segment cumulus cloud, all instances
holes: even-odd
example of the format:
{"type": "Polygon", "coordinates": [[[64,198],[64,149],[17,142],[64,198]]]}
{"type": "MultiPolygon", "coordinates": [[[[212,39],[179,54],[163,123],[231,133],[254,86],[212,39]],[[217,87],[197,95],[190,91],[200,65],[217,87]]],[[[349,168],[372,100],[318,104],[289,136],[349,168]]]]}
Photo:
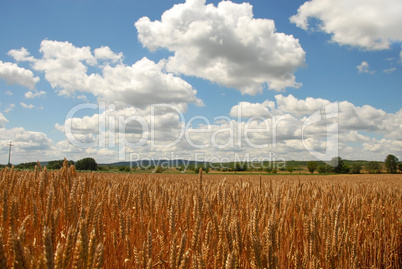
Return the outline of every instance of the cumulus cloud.
{"type": "Polygon", "coordinates": [[[230,114],[233,117],[237,117],[238,113],[239,106],[241,106],[241,111],[242,117],[249,117],[256,116],[269,117],[279,115],[290,114],[296,117],[301,118],[302,116],[309,115],[331,103],[330,101],[324,99],[318,98],[313,98],[309,97],[304,100],[297,99],[292,95],[285,96],[281,94],[277,94],[279,95],[275,95],[275,101],[266,100],[262,103],[256,103],[242,102],[232,108],[230,114]]]}
{"type": "MultiPolygon", "coordinates": [[[[338,114],[336,118],[339,122],[339,127],[342,132],[359,131],[363,131],[380,133],[386,136],[397,133],[402,123],[402,109],[396,113],[388,113],[381,109],[375,108],[369,105],[365,105],[360,107],[353,104],[347,101],[340,101],[338,104],[338,114]]],[[[289,115],[303,121],[309,117],[317,111],[321,111],[327,106],[331,104],[331,101],[325,99],[308,97],[305,99],[299,99],[291,95],[286,96],[277,94],[274,101],[267,100],[262,103],[256,103],[242,102],[231,108],[230,117],[238,117],[238,109],[241,104],[241,110],[243,118],[254,117],[268,117],[285,115],[289,115]]]]}
{"type": "MultiPolygon", "coordinates": [[[[101,99],[119,103],[143,108],[152,104],[159,103],[167,103],[185,106],[189,103],[194,103],[198,105],[202,105],[202,101],[196,97],[196,91],[192,86],[182,79],[170,73],[164,72],[163,65],[154,62],[146,58],[142,59],[130,66],[126,65],[121,62],[123,57],[122,53],[116,54],[108,47],[103,47],[96,49],[92,52],[90,47],[77,47],[68,42],[61,42],[57,41],[43,40],[40,47],[40,51],[43,55],[43,58],[31,60],[33,69],[45,72],[45,78],[51,85],[55,89],[62,95],[70,96],[75,94],[90,93],[101,99]],[[88,74],[88,67],[94,67],[100,69],[101,73],[94,73],[88,74]],[[101,59],[103,63],[98,63],[101,59]]],[[[28,97],[35,97],[41,95],[42,91],[37,93],[28,93],[28,97]]],[[[26,59],[29,56],[24,54],[26,59]]]]}
{"type": "Polygon", "coordinates": [[[115,62],[119,61],[123,59],[123,55],[121,52],[117,54],[114,53],[110,48],[106,46],[103,46],[94,50],[94,54],[97,59],[104,60],[109,60],[113,62],[115,62]]]}
{"type": "Polygon", "coordinates": [[[167,70],[175,73],[204,78],[222,85],[238,89],[244,94],[249,94],[253,95],[262,91],[265,84],[271,89],[280,91],[288,87],[298,87],[302,84],[296,83],[294,74],[295,70],[304,64],[305,54],[297,39],[290,35],[276,32],[275,25],[273,20],[253,18],[252,6],[247,3],[238,4],[227,1],[220,2],[217,7],[211,4],[206,5],[204,0],[189,0],[184,3],[175,5],[169,10],[164,12],[160,21],[152,21],[147,17],[140,18],[135,24],[140,42],[152,51],[162,47],[174,52],[174,56],[169,57],[165,62],[167,70]]]}
{"type": "Polygon", "coordinates": [[[31,54],[29,52],[26,48],[22,47],[22,48],[18,50],[14,49],[10,50],[8,53],[8,55],[12,57],[17,61],[30,61],[30,62],[34,61],[34,57],[29,55],[31,54]]]}
{"type": "Polygon", "coordinates": [[[284,113],[289,113],[298,117],[309,115],[320,109],[322,109],[331,103],[330,101],[325,99],[308,97],[304,100],[300,100],[296,98],[292,95],[285,96],[281,95],[276,95],[275,98],[277,101],[278,106],[278,110],[284,113]]]}
{"type": "Polygon", "coordinates": [[[16,105],[12,103],[8,105],[8,107],[3,111],[6,113],[8,113],[12,111],[13,109],[14,111],[15,106],[16,105]]]}
{"type": "Polygon", "coordinates": [[[20,104],[23,108],[28,109],[30,109],[34,108],[34,105],[30,104],[28,104],[21,102],[20,104]]]}
{"type": "Polygon", "coordinates": [[[4,128],[4,124],[8,122],[8,121],[5,116],[1,113],[0,114],[0,128],[4,128]]]}
{"type": "Polygon", "coordinates": [[[274,116],[273,111],[275,110],[276,106],[275,102],[267,100],[262,103],[261,103],[239,102],[239,104],[232,107],[230,112],[230,116],[232,117],[249,118],[254,116],[261,117],[270,117],[274,116]]]}
{"type": "Polygon", "coordinates": [[[0,79],[6,80],[5,81],[9,84],[16,84],[21,85],[28,88],[33,89],[35,88],[35,84],[40,80],[39,77],[35,77],[32,71],[19,67],[17,64],[8,62],[4,62],[0,61],[0,79]]]}
{"type": "Polygon", "coordinates": [[[402,141],[398,140],[391,140],[383,138],[384,139],[373,139],[369,142],[368,143],[364,143],[363,146],[364,151],[368,153],[366,157],[373,160],[384,160],[387,155],[391,153],[391,154],[395,154],[397,156],[401,156],[402,153],[400,149],[402,148],[402,141]]]}
{"type": "Polygon", "coordinates": [[[393,141],[402,141],[402,109],[396,113],[389,113],[368,105],[358,106],[346,101],[334,102],[319,98],[311,98],[300,99],[290,95],[277,94],[274,100],[267,100],[261,103],[242,102],[231,108],[229,115],[222,115],[211,120],[204,118],[181,118],[178,112],[169,107],[161,108],[152,115],[150,109],[129,108],[112,110],[107,109],[100,114],[78,118],[70,118],[62,125],[56,125],[56,129],[66,132],[66,126],[70,126],[71,134],[82,143],[100,142],[117,156],[121,148],[126,154],[135,153],[145,157],[169,157],[170,152],[182,157],[189,156],[194,160],[196,152],[198,157],[221,158],[233,160],[237,154],[244,156],[248,154],[252,157],[263,158],[270,154],[288,159],[312,159],[306,147],[324,153],[328,148],[328,133],[336,132],[339,145],[337,153],[344,158],[365,159],[368,150],[373,153],[372,159],[383,159],[389,149],[396,145],[393,141]],[[319,121],[303,126],[307,121],[316,116],[318,111],[319,121]],[[338,113],[329,114],[327,108],[336,105],[338,113]],[[135,149],[131,145],[140,142],[142,138],[146,140],[135,149]],[[122,130],[120,122],[125,126],[122,130]],[[141,125],[139,119],[143,120],[141,125]],[[373,137],[384,137],[379,139],[373,137]]]}
{"type": "Polygon", "coordinates": [[[383,72],[388,74],[393,72],[397,69],[394,67],[392,68],[384,69],[383,72]]]}
{"type": "Polygon", "coordinates": [[[359,74],[365,74],[363,73],[369,74],[373,74],[376,72],[372,70],[371,70],[369,65],[368,62],[364,61],[359,65],[355,67],[357,68],[359,74]]]}
{"type": "Polygon", "coordinates": [[[48,160],[52,158],[54,153],[54,148],[53,141],[44,133],[25,130],[23,127],[15,127],[17,128],[7,129],[3,128],[0,133],[0,151],[8,150],[7,144],[10,142],[10,138],[12,138],[13,147],[12,151],[11,162],[13,163],[33,161],[40,160],[48,160]]]}
{"type": "Polygon", "coordinates": [[[144,107],[148,105],[160,103],[180,104],[187,103],[195,103],[201,105],[202,101],[195,97],[196,91],[190,84],[180,78],[168,73],[164,73],[161,66],[146,58],[145,57],[131,66],[119,65],[114,67],[110,66],[106,66],[103,70],[103,77],[95,76],[91,76],[88,82],[93,86],[89,89],[94,89],[93,93],[97,96],[101,96],[106,99],[122,102],[140,107],[144,107]]]}
{"type": "Polygon", "coordinates": [[[25,96],[26,99],[31,99],[45,95],[46,95],[46,92],[44,91],[27,91],[24,96],[25,96]]]}
{"type": "MultiPolygon", "coordinates": [[[[388,113],[382,110],[366,105],[360,107],[346,101],[342,101],[337,104],[338,108],[338,112],[336,116],[333,120],[325,120],[326,114],[321,120],[310,126],[304,129],[304,140],[305,144],[314,149],[325,149],[325,141],[328,129],[329,128],[327,124],[335,121],[338,125],[339,153],[342,157],[356,159],[366,159],[366,150],[377,153],[370,157],[374,159],[382,158],[390,152],[396,152],[402,155],[402,151],[395,147],[391,146],[402,142],[402,109],[395,113],[388,113]],[[383,139],[377,139],[373,137],[383,136],[383,139]],[[352,147],[349,143],[353,143],[352,147]]],[[[256,103],[242,102],[232,108],[229,116],[238,118],[239,108],[241,105],[241,111],[244,118],[265,118],[268,123],[276,127],[277,148],[292,144],[295,148],[289,149],[291,157],[296,150],[302,144],[301,131],[304,122],[313,116],[316,111],[323,114],[323,108],[331,104],[329,100],[314,98],[298,99],[291,95],[286,96],[280,95],[276,95],[274,101],[267,100],[262,103],[256,103]]],[[[265,141],[269,140],[269,136],[265,135],[265,141]]],[[[305,149],[300,151],[305,153],[305,149]]],[[[282,152],[282,148],[278,151],[282,152]]]]}
{"type": "Polygon", "coordinates": [[[320,21],[317,25],[319,30],[332,35],[332,40],[342,45],[348,45],[358,47],[369,50],[375,50],[388,49],[392,42],[402,42],[402,33],[399,26],[402,25],[402,18],[399,11],[402,10],[402,2],[399,0],[384,0],[380,1],[376,0],[372,1],[360,0],[340,0],[336,1],[328,0],[309,0],[299,7],[298,13],[290,18],[290,21],[294,23],[299,27],[306,30],[314,28],[309,23],[309,19],[315,18],[320,21]]]}

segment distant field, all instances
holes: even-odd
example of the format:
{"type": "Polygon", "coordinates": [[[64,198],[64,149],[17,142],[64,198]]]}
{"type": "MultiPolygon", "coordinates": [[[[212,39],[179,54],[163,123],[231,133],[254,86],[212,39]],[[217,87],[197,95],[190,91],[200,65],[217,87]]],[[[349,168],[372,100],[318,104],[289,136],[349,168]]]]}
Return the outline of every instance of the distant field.
{"type": "Polygon", "coordinates": [[[266,176],[250,175],[138,174],[78,173],[66,164],[60,171],[51,172],[38,168],[36,172],[19,172],[6,169],[0,171],[1,224],[0,237],[0,268],[108,268],[402,268],[402,175],[313,175],[286,175],[266,176]]]}

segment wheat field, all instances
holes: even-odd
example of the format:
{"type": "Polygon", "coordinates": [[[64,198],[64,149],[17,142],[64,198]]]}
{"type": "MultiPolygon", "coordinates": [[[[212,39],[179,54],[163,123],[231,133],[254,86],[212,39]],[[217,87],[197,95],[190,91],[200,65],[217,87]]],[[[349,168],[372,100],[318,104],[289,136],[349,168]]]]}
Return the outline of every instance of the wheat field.
{"type": "Polygon", "coordinates": [[[0,239],[0,268],[346,268],[402,268],[402,175],[273,176],[211,175],[116,174],[104,173],[78,173],[65,162],[64,167],[57,171],[50,171],[38,166],[35,171],[22,172],[7,168],[0,171],[1,220],[0,239]]]}

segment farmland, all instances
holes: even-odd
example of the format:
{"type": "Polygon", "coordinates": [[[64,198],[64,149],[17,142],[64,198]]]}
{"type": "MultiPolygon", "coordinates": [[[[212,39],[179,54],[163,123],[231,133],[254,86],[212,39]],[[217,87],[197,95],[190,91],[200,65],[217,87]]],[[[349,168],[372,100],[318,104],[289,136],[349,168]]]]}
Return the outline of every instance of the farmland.
{"type": "Polygon", "coordinates": [[[7,168],[0,171],[1,222],[0,239],[0,268],[241,268],[402,268],[402,174],[302,176],[268,175],[137,174],[79,173],[65,162],[61,170],[50,171],[38,166],[35,171],[17,171],[7,168]]]}

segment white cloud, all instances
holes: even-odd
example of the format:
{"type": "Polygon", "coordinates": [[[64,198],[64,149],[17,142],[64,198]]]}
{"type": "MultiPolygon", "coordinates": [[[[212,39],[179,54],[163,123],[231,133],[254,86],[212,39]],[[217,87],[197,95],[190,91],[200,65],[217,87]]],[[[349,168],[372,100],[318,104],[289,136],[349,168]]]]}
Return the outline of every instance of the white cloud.
{"type": "Polygon", "coordinates": [[[275,25],[273,20],[253,18],[252,6],[247,3],[238,4],[227,1],[220,2],[217,7],[211,4],[206,5],[204,0],[189,0],[182,4],[178,4],[163,13],[160,21],[152,21],[147,17],[140,18],[135,24],[140,42],[146,47],[153,51],[159,48],[166,48],[175,54],[165,62],[167,70],[176,73],[204,78],[222,85],[238,89],[244,94],[254,94],[262,92],[265,83],[273,90],[282,90],[288,87],[298,87],[302,84],[296,83],[294,74],[295,70],[304,64],[305,54],[297,39],[290,35],[276,32],[275,25]]]}
{"type": "Polygon", "coordinates": [[[380,109],[377,109],[371,106],[367,105],[360,107],[356,106],[351,103],[346,101],[341,101],[343,102],[339,102],[339,122],[340,128],[343,132],[354,130],[360,131],[377,132],[386,134],[388,132],[385,122],[390,117],[394,118],[394,114],[388,113],[380,109]]]}
{"type": "Polygon", "coordinates": [[[373,139],[368,143],[364,143],[363,146],[364,151],[369,152],[366,156],[367,158],[375,160],[384,160],[387,155],[390,154],[394,154],[397,156],[402,156],[402,151],[400,150],[402,147],[402,141],[392,140],[387,139],[383,138],[385,139],[373,139]]]}
{"type": "Polygon", "coordinates": [[[203,104],[200,100],[195,97],[197,91],[189,84],[180,78],[168,73],[164,73],[161,66],[146,58],[145,57],[131,66],[122,65],[118,65],[114,67],[110,66],[106,66],[103,70],[103,77],[97,76],[90,76],[88,83],[89,89],[97,96],[110,100],[140,107],[145,107],[152,104],[164,103],[177,104],[185,104],[190,103],[203,104]]]}
{"type": "Polygon", "coordinates": [[[43,40],[41,44],[40,51],[44,56],[40,59],[33,59],[33,69],[45,72],[45,78],[59,94],[68,96],[83,93],[90,93],[101,99],[126,105],[131,105],[143,108],[152,104],[161,103],[166,103],[187,106],[188,103],[194,103],[200,106],[203,102],[196,97],[196,91],[190,84],[178,77],[163,71],[163,65],[154,62],[146,58],[142,59],[131,66],[126,65],[120,62],[124,55],[114,53],[107,47],[103,47],[94,50],[94,55],[89,47],[76,47],[72,44],[68,42],[63,42],[43,40]],[[101,69],[102,73],[97,73],[87,74],[89,65],[101,69]],[[110,60],[117,63],[113,65],[107,62],[100,64],[97,63],[97,59],[110,60]]]}
{"type": "Polygon", "coordinates": [[[300,100],[296,98],[292,95],[285,96],[281,95],[276,95],[275,98],[277,100],[278,110],[284,113],[289,113],[298,117],[309,115],[315,112],[320,109],[323,109],[327,104],[328,106],[331,102],[328,100],[317,98],[308,97],[304,100],[300,100]]]}
{"type": "Polygon", "coordinates": [[[9,51],[8,54],[8,55],[12,57],[17,61],[34,61],[34,57],[32,56],[30,56],[30,54],[26,48],[22,47],[21,49],[17,50],[14,49],[9,51]]]}
{"type": "Polygon", "coordinates": [[[31,91],[27,91],[25,94],[25,98],[27,99],[31,99],[45,95],[46,95],[46,92],[44,91],[34,91],[36,92],[31,91]]]}
{"type": "Polygon", "coordinates": [[[238,106],[241,105],[242,117],[246,117],[246,118],[255,116],[270,117],[280,115],[290,114],[298,118],[309,115],[331,103],[330,101],[324,99],[308,97],[304,100],[297,99],[293,95],[283,96],[281,93],[275,96],[276,101],[271,101],[267,100],[262,103],[257,103],[241,102],[240,104],[233,107],[230,113],[231,117],[237,117],[238,113],[238,106]]]}
{"type": "Polygon", "coordinates": [[[230,116],[235,118],[240,116],[242,118],[249,118],[254,116],[261,117],[270,117],[275,116],[271,113],[275,109],[276,103],[271,101],[267,100],[262,103],[241,102],[237,105],[231,108],[230,115],[230,116]]]}
{"type": "Polygon", "coordinates": [[[389,139],[397,141],[402,141],[402,121],[401,123],[402,115],[402,109],[399,110],[399,111],[394,114],[388,114],[386,118],[387,119],[384,119],[382,127],[386,131],[384,135],[387,139],[389,139]]]}
{"type": "Polygon", "coordinates": [[[28,88],[33,89],[35,88],[35,84],[40,80],[39,77],[35,77],[32,71],[25,69],[20,67],[16,64],[8,62],[4,62],[0,61],[0,79],[6,80],[5,81],[9,84],[18,84],[24,86],[28,88]]]}
{"type": "Polygon", "coordinates": [[[47,137],[47,135],[41,132],[35,132],[26,130],[21,127],[17,127],[10,129],[2,129],[0,133],[0,151],[8,150],[7,144],[12,140],[13,147],[12,150],[11,162],[14,163],[34,161],[38,160],[42,161],[45,160],[54,159],[55,150],[54,150],[53,141],[47,137]]]}
{"type": "Polygon", "coordinates": [[[78,95],[76,98],[79,100],[87,101],[88,99],[86,95],[78,95]]]}
{"type": "Polygon", "coordinates": [[[94,50],[94,54],[97,59],[104,60],[111,60],[112,62],[116,62],[122,60],[123,58],[123,53],[115,54],[109,47],[105,46],[100,47],[102,48],[98,48],[94,50]]]}
{"type": "Polygon", "coordinates": [[[384,73],[388,73],[388,74],[393,72],[397,69],[394,67],[392,68],[384,69],[383,71],[384,73]]]}
{"type": "Polygon", "coordinates": [[[11,96],[14,94],[10,91],[8,89],[5,93],[6,95],[11,96]]]}
{"type": "Polygon", "coordinates": [[[359,74],[363,74],[364,73],[369,74],[373,74],[376,72],[372,70],[370,70],[370,66],[369,66],[368,62],[364,61],[359,65],[355,67],[357,68],[359,74]]]}
{"type": "Polygon", "coordinates": [[[23,108],[28,109],[30,109],[34,108],[34,105],[30,104],[28,104],[21,102],[20,104],[23,108]]]}
{"type": "Polygon", "coordinates": [[[402,16],[399,15],[402,8],[402,1],[398,0],[340,0],[336,1],[330,0],[312,0],[306,2],[298,8],[298,13],[289,19],[299,27],[306,30],[312,28],[309,24],[309,19],[314,18],[318,19],[321,23],[317,23],[317,27],[322,31],[332,35],[332,40],[342,45],[349,45],[371,50],[389,49],[391,42],[402,42],[402,31],[399,29],[402,24],[402,16]]]}
{"type": "MultiPolygon", "coordinates": [[[[360,107],[346,101],[338,102],[339,113],[336,118],[339,128],[339,148],[340,154],[345,154],[341,157],[357,159],[366,159],[365,150],[376,151],[376,155],[370,156],[370,158],[377,159],[388,152],[392,151],[391,145],[396,141],[402,142],[402,109],[396,113],[388,113],[380,109],[367,105],[360,107]],[[373,136],[383,136],[382,144],[375,139],[369,137],[373,136]],[[350,147],[347,143],[358,143],[350,147]]],[[[329,100],[314,98],[298,99],[291,95],[287,96],[279,95],[275,96],[276,101],[271,101],[267,100],[262,103],[252,103],[244,102],[233,107],[230,114],[233,117],[237,117],[239,105],[242,107],[242,115],[248,117],[261,117],[271,124],[277,122],[276,129],[276,137],[279,141],[283,140],[288,145],[296,146],[297,142],[301,145],[301,127],[306,118],[317,111],[321,111],[327,105],[331,103],[329,100]],[[288,120],[283,120],[283,116],[292,116],[284,118],[288,120]]],[[[326,121],[323,121],[306,128],[304,134],[306,144],[313,148],[321,148],[325,149],[325,145],[322,144],[327,132],[326,121]]],[[[289,149],[293,154],[295,150],[289,149]]],[[[394,149],[402,154],[402,151],[394,149]]]]}
{"type": "Polygon", "coordinates": [[[14,105],[13,103],[9,105],[4,111],[6,113],[8,113],[12,111],[12,109],[13,111],[15,107],[15,103],[14,105]]]}
{"type": "Polygon", "coordinates": [[[338,138],[343,142],[369,142],[370,140],[370,138],[359,133],[360,132],[356,130],[352,130],[348,132],[347,131],[338,138]]]}
{"type": "Polygon", "coordinates": [[[8,121],[5,116],[1,113],[0,114],[0,128],[4,128],[4,124],[8,122],[8,121]]]}
{"type": "MultiPolygon", "coordinates": [[[[351,159],[367,159],[367,150],[375,153],[369,158],[378,159],[383,159],[396,141],[402,142],[402,109],[396,113],[388,113],[380,109],[367,105],[360,107],[346,101],[338,102],[339,112],[334,119],[323,113],[325,108],[332,103],[328,100],[310,97],[303,99],[299,99],[291,95],[285,96],[280,94],[275,96],[275,100],[267,100],[261,103],[242,102],[230,109],[230,117],[223,115],[213,121],[198,120],[191,124],[188,118],[183,122],[175,111],[163,109],[154,114],[154,127],[151,131],[150,109],[125,108],[113,110],[107,110],[98,115],[69,119],[62,125],[56,125],[56,129],[65,133],[65,126],[71,121],[72,133],[77,140],[87,143],[100,140],[99,131],[100,119],[104,119],[105,130],[104,145],[117,157],[117,150],[119,143],[126,141],[133,143],[138,142],[143,135],[148,141],[138,148],[123,147],[127,154],[131,152],[146,157],[159,157],[173,153],[180,156],[189,156],[194,159],[196,153],[199,158],[205,157],[224,158],[233,160],[236,154],[248,154],[252,157],[266,157],[271,154],[288,159],[309,159],[313,157],[306,151],[305,144],[319,152],[325,152],[326,148],[328,127],[330,123],[337,122],[339,127],[339,154],[342,158],[351,159]],[[126,119],[133,115],[140,117],[146,122],[145,127],[138,124],[135,120],[126,126],[125,130],[110,128],[110,126],[119,126],[118,121],[126,119]],[[308,126],[304,131],[302,141],[302,127],[306,119],[318,111],[322,117],[320,121],[308,126]],[[173,143],[170,147],[162,148],[157,146],[173,143]],[[156,147],[151,147],[151,133],[156,147]],[[183,131],[183,137],[174,143],[183,131]],[[202,148],[197,148],[193,145],[206,145],[202,148]],[[385,137],[381,141],[372,137],[385,137]],[[253,145],[268,147],[259,148],[253,145]],[[241,116],[238,112],[241,106],[241,116]]],[[[399,155],[402,151],[394,148],[399,155]]]]}

